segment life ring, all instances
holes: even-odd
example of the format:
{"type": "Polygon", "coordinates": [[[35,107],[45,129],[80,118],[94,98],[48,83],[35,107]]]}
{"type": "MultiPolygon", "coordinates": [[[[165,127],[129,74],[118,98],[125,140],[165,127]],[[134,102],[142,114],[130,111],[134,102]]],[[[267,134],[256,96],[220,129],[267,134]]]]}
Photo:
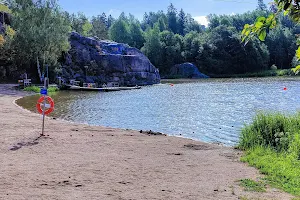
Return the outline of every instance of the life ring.
{"type": "Polygon", "coordinates": [[[42,107],[45,99],[46,101],[51,106],[44,111],[45,115],[47,115],[51,113],[52,111],[53,113],[54,107],[54,102],[52,98],[48,96],[44,97],[46,96],[41,96],[43,97],[40,97],[36,105],[36,107],[39,113],[42,114],[43,114],[43,110],[42,107]]]}

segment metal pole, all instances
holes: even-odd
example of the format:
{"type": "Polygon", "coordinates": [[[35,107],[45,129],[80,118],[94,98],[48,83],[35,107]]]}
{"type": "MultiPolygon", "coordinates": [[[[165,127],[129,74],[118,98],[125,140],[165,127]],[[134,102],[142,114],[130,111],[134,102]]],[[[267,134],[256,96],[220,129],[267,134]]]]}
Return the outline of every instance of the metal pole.
{"type": "MultiPolygon", "coordinates": [[[[41,136],[45,136],[44,133],[45,118],[46,100],[47,95],[42,95],[44,96],[43,107],[43,114],[42,112],[43,116],[42,131],[42,132],[41,136]]],[[[45,78],[44,81],[44,89],[47,89],[46,82],[47,84],[47,78],[45,78]]]]}

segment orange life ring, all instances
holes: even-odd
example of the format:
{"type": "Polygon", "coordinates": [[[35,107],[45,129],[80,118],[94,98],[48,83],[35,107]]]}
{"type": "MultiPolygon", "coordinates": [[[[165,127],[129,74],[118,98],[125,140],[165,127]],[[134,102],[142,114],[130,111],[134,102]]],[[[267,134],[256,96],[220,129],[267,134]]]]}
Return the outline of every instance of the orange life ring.
{"type": "Polygon", "coordinates": [[[40,97],[36,105],[36,107],[39,113],[42,114],[43,114],[43,111],[42,106],[44,102],[45,99],[50,105],[50,107],[45,110],[45,115],[47,115],[51,113],[52,111],[53,113],[54,107],[54,102],[52,98],[48,96],[44,97],[46,96],[41,96],[43,97],[40,97]]]}

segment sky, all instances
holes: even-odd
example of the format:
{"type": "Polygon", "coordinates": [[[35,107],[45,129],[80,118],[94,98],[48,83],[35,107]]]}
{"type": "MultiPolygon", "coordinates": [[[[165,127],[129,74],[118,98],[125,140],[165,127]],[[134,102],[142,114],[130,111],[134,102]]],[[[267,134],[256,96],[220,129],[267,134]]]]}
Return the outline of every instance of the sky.
{"type": "MultiPolygon", "coordinates": [[[[156,12],[159,10],[167,11],[167,8],[172,2],[179,11],[182,8],[187,13],[191,14],[197,21],[203,25],[207,25],[206,15],[211,14],[235,14],[242,13],[253,10],[257,7],[257,0],[83,0],[59,0],[59,4],[63,10],[73,13],[82,12],[89,17],[98,15],[104,12],[108,15],[110,14],[117,19],[121,12],[130,13],[140,20],[142,20],[144,13],[152,11],[156,12]]],[[[272,0],[264,0],[267,5],[272,0]]]]}

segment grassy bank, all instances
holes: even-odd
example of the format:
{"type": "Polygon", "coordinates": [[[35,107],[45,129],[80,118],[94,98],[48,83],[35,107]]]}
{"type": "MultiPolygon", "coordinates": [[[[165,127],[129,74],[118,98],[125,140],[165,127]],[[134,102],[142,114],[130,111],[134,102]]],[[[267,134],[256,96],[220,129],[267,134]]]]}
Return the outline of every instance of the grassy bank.
{"type": "MultiPolygon", "coordinates": [[[[33,92],[40,93],[41,88],[37,86],[32,86],[24,88],[24,91],[28,91],[33,92]]],[[[48,90],[49,93],[51,93],[59,91],[59,88],[55,87],[49,87],[48,90]]]]}
{"type": "Polygon", "coordinates": [[[246,154],[242,157],[242,161],[247,162],[251,165],[259,169],[261,173],[265,174],[267,183],[272,186],[280,188],[294,195],[300,196],[300,113],[292,116],[287,116],[278,113],[276,114],[260,114],[255,117],[252,124],[245,126],[242,131],[239,144],[239,148],[245,150],[246,154]]]}

